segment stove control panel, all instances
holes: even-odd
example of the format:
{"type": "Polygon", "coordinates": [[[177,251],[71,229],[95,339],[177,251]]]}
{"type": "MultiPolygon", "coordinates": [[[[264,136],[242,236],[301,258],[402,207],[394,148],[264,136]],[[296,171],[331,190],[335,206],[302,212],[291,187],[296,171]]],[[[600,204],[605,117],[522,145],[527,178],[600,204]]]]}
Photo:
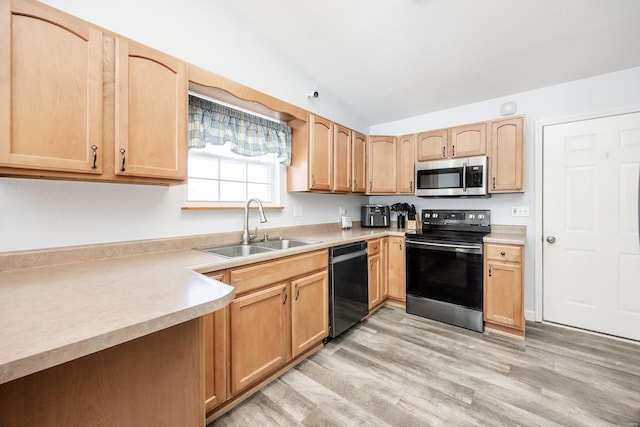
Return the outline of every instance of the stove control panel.
{"type": "Polygon", "coordinates": [[[435,210],[429,209],[427,210],[422,210],[422,223],[425,225],[467,225],[490,226],[490,210],[435,210]]]}

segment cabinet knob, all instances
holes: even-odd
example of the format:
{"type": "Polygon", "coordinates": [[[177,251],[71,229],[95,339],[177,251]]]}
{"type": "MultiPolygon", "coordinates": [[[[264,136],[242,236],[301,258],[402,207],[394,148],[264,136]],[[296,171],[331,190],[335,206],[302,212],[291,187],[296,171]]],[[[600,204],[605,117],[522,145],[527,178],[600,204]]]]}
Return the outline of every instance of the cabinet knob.
{"type": "Polygon", "coordinates": [[[501,251],[501,256],[505,256],[506,255],[505,251],[501,251]]]}

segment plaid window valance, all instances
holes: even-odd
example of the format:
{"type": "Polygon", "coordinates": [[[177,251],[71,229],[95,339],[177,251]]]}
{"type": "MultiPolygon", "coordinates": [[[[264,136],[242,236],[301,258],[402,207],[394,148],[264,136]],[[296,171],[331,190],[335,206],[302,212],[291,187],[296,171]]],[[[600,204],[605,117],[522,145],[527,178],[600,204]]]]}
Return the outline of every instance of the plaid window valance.
{"type": "Polygon", "coordinates": [[[281,163],[289,166],[291,155],[291,128],[285,124],[272,121],[190,95],[189,100],[189,148],[204,148],[206,144],[221,145],[230,142],[232,151],[237,154],[252,157],[272,153],[276,154],[281,163]]]}

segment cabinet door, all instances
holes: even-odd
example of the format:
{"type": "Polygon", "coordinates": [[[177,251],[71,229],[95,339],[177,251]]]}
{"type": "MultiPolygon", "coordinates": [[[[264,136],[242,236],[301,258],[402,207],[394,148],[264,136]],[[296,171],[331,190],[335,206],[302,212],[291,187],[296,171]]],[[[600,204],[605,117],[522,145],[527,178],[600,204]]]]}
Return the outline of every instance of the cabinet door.
{"type": "MultiPolygon", "coordinates": [[[[225,401],[227,396],[226,385],[226,375],[227,353],[228,348],[227,343],[227,332],[229,309],[226,307],[203,317],[204,329],[204,340],[205,378],[205,410],[208,411],[225,401]]],[[[222,272],[210,273],[206,275],[224,283],[229,283],[228,276],[223,270],[222,272]]]]}
{"type": "Polygon", "coordinates": [[[416,149],[415,144],[415,134],[405,135],[398,138],[398,167],[397,186],[398,193],[405,194],[414,194],[414,187],[415,153],[416,149]]]}
{"type": "Polygon", "coordinates": [[[448,153],[447,153],[449,142],[449,134],[448,129],[441,129],[426,132],[422,132],[417,135],[417,161],[438,160],[447,158],[448,153]]]}
{"type": "Polygon", "coordinates": [[[386,300],[389,294],[389,237],[385,237],[380,239],[380,272],[379,276],[380,284],[380,302],[386,300]]]}
{"type": "Polygon", "coordinates": [[[366,193],[366,137],[363,133],[352,132],[352,164],[351,169],[352,173],[351,190],[352,193],[366,193]]]}
{"type": "Polygon", "coordinates": [[[370,136],[368,147],[368,163],[367,167],[368,181],[368,194],[388,194],[397,192],[397,161],[396,138],[391,136],[370,136]]]}
{"type": "Polygon", "coordinates": [[[309,143],[310,147],[309,156],[309,181],[311,190],[321,190],[330,191],[332,187],[333,161],[333,146],[332,123],[328,120],[310,114],[309,127],[309,143]]]}
{"type": "Polygon", "coordinates": [[[333,176],[332,191],[337,192],[348,193],[351,188],[351,140],[352,130],[339,125],[334,125],[333,148],[333,176]]]}
{"type": "Polygon", "coordinates": [[[287,360],[287,338],[290,332],[288,313],[289,309],[289,290],[287,284],[281,284],[234,299],[230,304],[230,357],[231,393],[235,394],[283,365],[287,360]]]}
{"type": "Polygon", "coordinates": [[[488,259],[486,268],[485,285],[484,318],[485,321],[520,329],[524,328],[523,307],[522,266],[516,263],[505,263],[488,259]]]}
{"type": "Polygon", "coordinates": [[[116,41],[116,120],[115,169],[117,175],[124,175],[178,179],[186,179],[187,129],[187,115],[188,93],[186,73],[186,65],[177,59],[134,42],[119,37],[116,41]]]}
{"type": "Polygon", "coordinates": [[[369,256],[368,263],[369,261],[368,280],[369,304],[369,309],[373,308],[379,304],[381,300],[380,289],[380,255],[375,255],[373,256],[369,256]]]}
{"type": "Polygon", "coordinates": [[[0,15],[3,21],[0,30],[0,165],[32,169],[63,171],[99,174],[102,170],[102,33],[82,21],[38,3],[15,0],[5,0],[0,3],[0,15]]]}
{"type": "Polygon", "coordinates": [[[479,124],[474,124],[456,127],[451,129],[450,144],[450,150],[449,157],[464,157],[486,155],[487,131],[487,123],[477,123],[479,124]]]}
{"type": "Polygon", "coordinates": [[[291,325],[292,343],[292,358],[302,353],[328,336],[328,274],[326,270],[300,279],[292,281],[291,325]]]}
{"type": "Polygon", "coordinates": [[[405,238],[397,236],[389,236],[389,265],[388,270],[389,292],[389,297],[396,300],[405,301],[406,299],[405,274],[406,276],[405,267],[406,260],[405,257],[405,238]]]}
{"type": "Polygon", "coordinates": [[[510,119],[500,120],[491,122],[491,133],[490,174],[491,178],[490,185],[490,192],[494,193],[505,192],[524,192],[524,117],[515,117],[510,119]]]}

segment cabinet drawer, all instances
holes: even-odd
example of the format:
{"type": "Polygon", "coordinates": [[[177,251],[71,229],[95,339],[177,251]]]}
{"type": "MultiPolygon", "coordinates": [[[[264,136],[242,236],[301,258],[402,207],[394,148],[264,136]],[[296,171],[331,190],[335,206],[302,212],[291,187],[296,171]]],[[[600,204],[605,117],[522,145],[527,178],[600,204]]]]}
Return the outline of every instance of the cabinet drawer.
{"type": "Polygon", "coordinates": [[[485,247],[487,259],[504,261],[511,262],[522,262],[522,246],[508,245],[487,244],[485,247]]]}
{"type": "Polygon", "coordinates": [[[236,294],[240,294],[272,284],[281,282],[323,269],[328,267],[328,250],[322,250],[303,254],[291,256],[232,269],[230,275],[230,284],[236,289],[236,294]]]}
{"type": "Polygon", "coordinates": [[[372,240],[368,240],[367,243],[367,247],[368,255],[370,256],[379,254],[380,248],[380,239],[374,239],[372,240]]]}

